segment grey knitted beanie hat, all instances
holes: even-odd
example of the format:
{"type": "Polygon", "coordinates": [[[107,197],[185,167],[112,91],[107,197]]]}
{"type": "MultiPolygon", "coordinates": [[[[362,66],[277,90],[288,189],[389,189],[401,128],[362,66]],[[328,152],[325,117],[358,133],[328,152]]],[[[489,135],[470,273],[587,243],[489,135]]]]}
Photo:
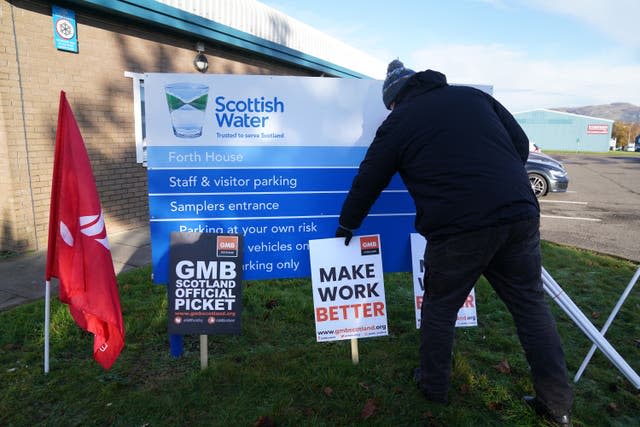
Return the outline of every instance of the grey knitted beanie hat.
{"type": "Polygon", "coordinates": [[[386,108],[391,110],[390,105],[394,102],[396,97],[408,79],[415,74],[415,71],[404,67],[404,65],[398,58],[389,63],[387,70],[387,75],[382,87],[383,97],[383,102],[386,108]]]}

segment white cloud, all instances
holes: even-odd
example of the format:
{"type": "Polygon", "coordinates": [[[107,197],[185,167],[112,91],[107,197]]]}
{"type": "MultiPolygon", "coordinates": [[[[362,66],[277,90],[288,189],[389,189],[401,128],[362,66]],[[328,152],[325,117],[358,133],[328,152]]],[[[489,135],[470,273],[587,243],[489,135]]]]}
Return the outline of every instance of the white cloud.
{"type": "Polygon", "coordinates": [[[640,64],[628,65],[617,65],[600,58],[575,61],[553,61],[530,58],[525,52],[511,49],[501,45],[440,45],[413,52],[410,62],[416,70],[429,68],[444,72],[451,83],[464,83],[489,84],[494,86],[494,94],[497,99],[512,111],[520,111],[534,108],[544,108],[593,105],[615,102],[629,102],[640,106],[640,64]]]}
{"type": "Polygon", "coordinates": [[[635,0],[525,0],[525,3],[532,7],[551,13],[566,15],[583,22],[595,29],[609,38],[634,49],[640,49],[640,33],[637,29],[640,16],[640,1],[635,0]]]}

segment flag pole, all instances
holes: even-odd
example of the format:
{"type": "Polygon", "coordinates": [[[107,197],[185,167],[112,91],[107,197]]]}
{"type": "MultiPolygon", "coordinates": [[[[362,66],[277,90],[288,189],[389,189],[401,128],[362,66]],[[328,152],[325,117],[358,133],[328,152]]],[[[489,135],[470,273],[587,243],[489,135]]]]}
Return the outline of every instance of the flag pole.
{"type": "Polygon", "coordinates": [[[45,294],[45,314],[44,337],[44,372],[46,375],[49,371],[49,336],[50,314],[50,281],[46,279],[45,294]]]}

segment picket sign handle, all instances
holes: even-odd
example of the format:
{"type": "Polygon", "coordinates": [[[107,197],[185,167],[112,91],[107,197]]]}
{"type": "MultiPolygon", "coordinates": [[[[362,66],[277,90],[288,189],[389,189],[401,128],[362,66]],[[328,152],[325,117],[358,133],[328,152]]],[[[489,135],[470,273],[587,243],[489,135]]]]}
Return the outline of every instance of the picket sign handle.
{"type": "Polygon", "coordinates": [[[200,335],[200,365],[202,371],[208,367],[208,335],[200,335]]]}
{"type": "Polygon", "coordinates": [[[359,363],[358,338],[352,338],[351,341],[352,363],[355,365],[359,363]]]}

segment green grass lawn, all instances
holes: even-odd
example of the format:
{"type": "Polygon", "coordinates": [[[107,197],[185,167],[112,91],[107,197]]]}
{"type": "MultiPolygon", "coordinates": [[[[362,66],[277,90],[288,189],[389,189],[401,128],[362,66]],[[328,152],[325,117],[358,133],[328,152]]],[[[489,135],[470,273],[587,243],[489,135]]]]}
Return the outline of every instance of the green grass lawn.
{"type": "MultiPolygon", "coordinates": [[[[149,267],[121,274],[118,278],[126,332],[126,347],[110,371],[103,370],[92,358],[92,337],[75,326],[65,306],[54,300],[52,304],[50,374],[43,374],[43,301],[0,312],[0,426],[50,425],[55,426],[366,426],[545,426],[521,401],[521,395],[533,393],[527,366],[510,315],[483,278],[476,288],[479,327],[458,328],[455,348],[453,381],[449,406],[428,403],[420,396],[412,380],[412,370],[418,363],[418,337],[412,305],[413,289],[409,273],[395,273],[385,275],[389,336],[359,340],[360,364],[352,364],[349,341],[316,343],[310,280],[304,279],[244,282],[241,336],[209,336],[209,368],[200,370],[199,336],[185,336],[185,355],[179,359],[169,356],[166,319],[167,301],[164,287],[151,284],[149,267]]],[[[598,329],[603,325],[638,266],[626,261],[545,243],[543,247],[543,265],[598,329]]],[[[575,386],[574,426],[640,426],[640,392],[598,351],[581,379],[575,386]]],[[[640,287],[638,283],[605,336],[634,369],[640,373],[640,287]]],[[[557,305],[551,303],[564,342],[571,379],[592,344],[557,305]]]]}

